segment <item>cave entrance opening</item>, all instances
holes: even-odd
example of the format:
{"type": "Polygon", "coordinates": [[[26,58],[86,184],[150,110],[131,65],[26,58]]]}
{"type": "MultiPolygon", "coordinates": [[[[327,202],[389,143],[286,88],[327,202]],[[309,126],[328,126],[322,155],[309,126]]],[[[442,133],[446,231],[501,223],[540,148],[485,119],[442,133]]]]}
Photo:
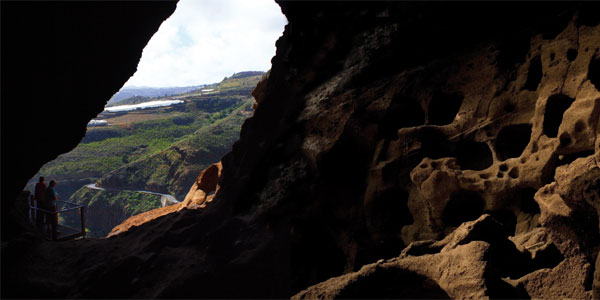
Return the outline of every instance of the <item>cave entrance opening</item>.
{"type": "MultiPolygon", "coordinates": [[[[200,173],[209,166],[220,161],[239,137],[242,123],[253,114],[255,102],[251,92],[271,67],[271,59],[275,54],[275,43],[282,33],[287,20],[276,2],[269,0],[252,1],[236,0],[208,0],[204,1],[180,0],[173,14],[165,20],[143,50],[136,72],[107,103],[103,111],[88,123],[85,136],[75,148],[43,166],[30,180],[26,188],[32,193],[40,175],[55,180],[59,200],[56,209],[65,213],[70,207],[68,203],[83,206],[87,222],[82,226],[83,236],[98,238],[107,236],[111,230],[128,218],[154,209],[186,205],[184,199],[200,173]]],[[[58,213],[58,225],[79,223],[81,214],[58,213]]],[[[216,195],[212,193],[205,197],[205,203],[216,195]]]]}

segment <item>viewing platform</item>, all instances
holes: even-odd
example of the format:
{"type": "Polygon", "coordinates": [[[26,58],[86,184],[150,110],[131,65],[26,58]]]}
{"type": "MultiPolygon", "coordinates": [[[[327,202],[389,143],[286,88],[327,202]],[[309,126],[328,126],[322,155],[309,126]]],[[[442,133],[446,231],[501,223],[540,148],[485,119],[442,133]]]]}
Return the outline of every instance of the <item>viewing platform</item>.
{"type": "Polygon", "coordinates": [[[52,215],[53,213],[57,222],[55,231],[51,230],[47,231],[48,221],[39,224],[44,235],[48,240],[61,241],[71,240],[79,238],[85,238],[86,233],[85,224],[85,205],[60,200],[56,201],[57,205],[56,211],[52,211],[37,207],[37,203],[31,195],[29,203],[29,219],[32,224],[36,224],[36,219],[38,218],[38,214],[47,214],[52,215]],[[67,225],[61,215],[63,216],[67,214],[76,214],[81,217],[76,219],[80,220],[79,224],[71,224],[67,225]]]}

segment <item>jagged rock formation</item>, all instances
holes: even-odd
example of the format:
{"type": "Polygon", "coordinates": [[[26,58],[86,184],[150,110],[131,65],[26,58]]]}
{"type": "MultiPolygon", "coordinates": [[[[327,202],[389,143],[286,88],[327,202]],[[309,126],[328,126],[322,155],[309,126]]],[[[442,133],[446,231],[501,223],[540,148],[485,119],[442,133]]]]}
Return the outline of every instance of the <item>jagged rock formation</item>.
{"type": "Polygon", "coordinates": [[[219,192],[206,208],[174,211],[106,239],[59,244],[54,247],[45,243],[2,248],[3,259],[10,256],[20,268],[2,266],[11,274],[9,295],[36,296],[36,292],[64,297],[237,298],[295,297],[300,298],[446,297],[591,298],[598,287],[598,212],[599,98],[600,20],[591,5],[562,3],[514,7],[487,3],[451,4],[411,3],[328,3],[316,5],[286,1],[280,4],[290,23],[279,40],[271,71],[254,94],[258,99],[255,114],[243,124],[240,140],[224,158],[219,192]],[[35,263],[46,261],[43,269],[35,263]]]}
{"type": "Polygon", "coordinates": [[[205,207],[207,202],[211,202],[220,187],[219,187],[218,183],[222,175],[222,163],[219,162],[210,166],[199,174],[196,181],[192,186],[178,210],[185,208],[193,209],[195,207],[205,207]]]}

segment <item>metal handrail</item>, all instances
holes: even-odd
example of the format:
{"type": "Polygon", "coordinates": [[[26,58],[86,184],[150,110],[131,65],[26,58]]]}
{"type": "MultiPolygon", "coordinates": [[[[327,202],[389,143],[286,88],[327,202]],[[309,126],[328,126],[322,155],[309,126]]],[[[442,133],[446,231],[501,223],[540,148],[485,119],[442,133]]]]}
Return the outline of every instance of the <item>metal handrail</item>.
{"type": "Polygon", "coordinates": [[[73,210],[84,207],[84,205],[71,202],[64,201],[60,200],[55,201],[58,203],[59,202],[66,204],[68,206],[65,208],[57,211],[60,212],[64,212],[68,211],[73,210]],[[70,206],[72,207],[67,207],[70,206]]]}
{"type": "Polygon", "coordinates": [[[64,201],[60,200],[56,200],[57,204],[59,202],[67,204],[67,206],[72,206],[60,210],[54,211],[52,211],[38,207],[34,206],[30,203],[29,206],[32,209],[48,213],[61,212],[65,212],[73,210],[80,208],[85,207],[84,205],[71,202],[64,201]]]}
{"type": "MultiPolygon", "coordinates": [[[[81,232],[76,235],[85,238],[86,233],[85,224],[85,205],[66,201],[58,200],[54,201],[57,203],[64,203],[66,206],[66,208],[58,210],[58,209],[54,210],[50,210],[39,207],[37,207],[38,201],[34,200],[33,195],[30,197],[29,206],[30,210],[31,221],[35,222],[34,215],[34,211],[47,213],[56,215],[56,218],[58,218],[58,214],[61,213],[74,210],[78,210],[81,217],[81,232]]],[[[52,235],[52,240],[57,240],[57,236],[55,230],[52,235]]],[[[64,224],[60,226],[65,226],[64,224]]]]}

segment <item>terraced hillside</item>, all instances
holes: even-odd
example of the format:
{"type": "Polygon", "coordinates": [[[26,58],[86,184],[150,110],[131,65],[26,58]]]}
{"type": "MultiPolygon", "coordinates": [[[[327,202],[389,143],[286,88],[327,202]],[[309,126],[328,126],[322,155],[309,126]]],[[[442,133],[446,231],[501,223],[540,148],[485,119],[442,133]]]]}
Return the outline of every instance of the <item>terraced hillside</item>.
{"type": "MultiPolygon", "coordinates": [[[[28,186],[31,191],[39,176],[45,176],[47,181],[54,179],[58,182],[56,189],[62,200],[86,204],[88,208],[88,227],[92,236],[102,236],[114,226],[131,216],[161,206],[156,197],[137,195],[133,192],[121,192],[117,190],[144,190],[174,195],[179,201],[184,197],[197,174],[207,166],[220,160],[223,155],[230,151],[232,144],[238,139],[241,126],[245,119],[252,115],[252,105],[254,101],[250,93],[262,75],[251,72],[243,72],[224,79],[220,84],[209,85],[210,93],[195,91],[177,96],[183,103],[170,106],[116,113],[103,112],[96,119],[107,121],[108,125],[101,127],[89,127],[85,137],[76,148],[43,166],[36,176],[31,179],[28,186]],[[90,182],[112,191],[93,191],[85,187],[90,182]]],[[[75,216],[65,216],[65,221],[70,223],[75,216]]]]}

